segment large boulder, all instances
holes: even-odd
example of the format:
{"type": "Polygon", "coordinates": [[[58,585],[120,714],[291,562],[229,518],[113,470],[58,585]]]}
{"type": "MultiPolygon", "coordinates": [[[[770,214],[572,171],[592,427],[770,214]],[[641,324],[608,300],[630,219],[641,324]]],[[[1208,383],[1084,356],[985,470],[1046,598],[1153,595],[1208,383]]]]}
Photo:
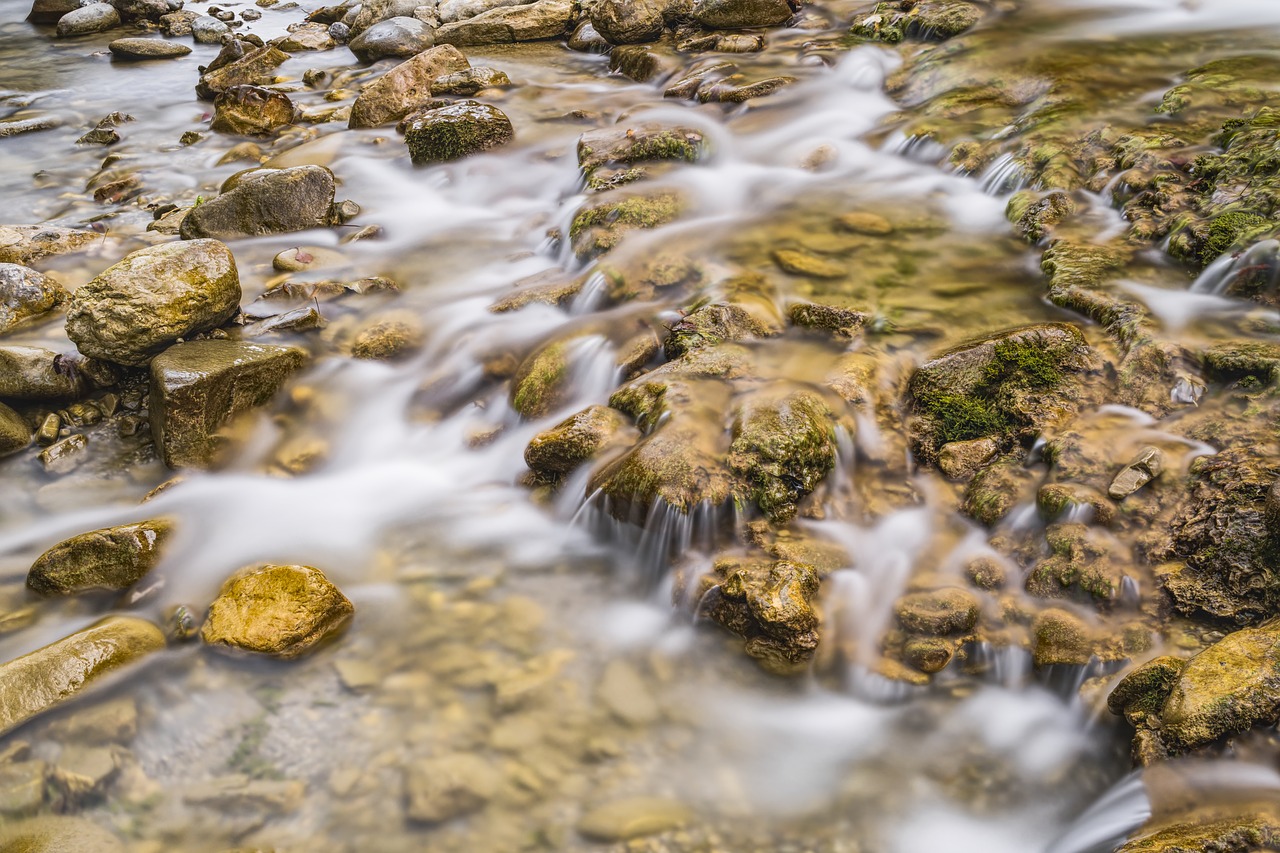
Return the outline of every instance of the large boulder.
{"type": "Polygon", "coordinates": [[[794,13],[787,0],[695,0],[691,16],[697,23],[709,28],[728,28],[767,27],[780,25],[787,22],[794,13]]]}
{"type": "Polygon", "coordinates": [[[238,273],[233,255],[226,245],[216,240],[205,239],[156,245],[134,252],[90,281],[73,295],[69,304],[65,332],[83,354],[130,366],[145,366],[156,353],[179,339],[217,327],[227,321],[238,310],[241,294],[238,273]]]}
{"type": "Polygon", "coordinates": [[[257,86],[243,85],[232,87],[218,94],[214,100],[215,114],[210,127],[214,132],[251,136],[270,136],[280,129],[293,123],[296,112],[294,105],[287,95],[257,86]]]}
{"type": "Polygon", "coordinates": [[[436,32],[436,43],[464,46],[533,41],[562,38],[566,35],[573,20],[573,0],[539,0],[529,4],[493,9],[471,18],[443,25],[436,32]]]}
{"type": "Polygon", "coordinates": [[[18,346],[0,346],[0,399],[15,400],[65,400],[74,399],[82,395],[86,387],[85,379],[72,361],[55,352],[38,347],[18,346]]]}
{"type": "Polygon", "coordinates": [[[28,264],[46,257],[77,252],[103,241],[102,235],[92,231],[41,225],[0,225],[0,263],[19,264],[28,264]]]}
{"type": "Polygon", "coordinates": [[[205,467],[213,461],[219,446],[218,431],[234,417],[268,402],[294,372],[303,366],[307,356],[299,349],[226,340],[207,340],[178,344],[155,358],[151,363],[150,420],[155,443],[166,465],[173,467],[205,467]]]}
{"type": "Polygon", "coordinates": [[[98,33],[121,26],[121,18],[119,12],[108,3],[92,3],[67,13],[59,19],[56,29],[56,37],[63,38],[98,33]]]}
{"type": "Polygon", "coordinates": [[[440,76],[469,68],[469,63],[462,53],[450,45],[441,45],[425,51],[391,69],[361,91],[352,107],[349,128],[377,127],[400,119],[431,98],[431,85],[440,76]]]}
{"type": "Polygon", "coordinates": [[[94,590],[122,591],[134,585],[149,573],[159,562],[164,544],[172,532],[172,524],[162,518],[97,530],[75,536],[57,544],[37,558],[28,572],[27,587],[40,595],[65,595],[94,590]]]}
{"type": "Polygon", "coordinates": [[[266,565],[237,575],[228,580],[211,606],[201,634],[203,641],[212,646],[235,649],[289,659],[303,654],[345,627],[354,612],[353,604],[315,567],[297,565],[266,565]]]}
{"type": "Polygon", "coordinates": [[[231,239],[250,236],[293,232],[332,225],[336,183],[332,172],[323,166],[306,165],[289,168],[256,170],[242,177],[219,196],[192,209],[181,223],[182,239],[204,238],[231,239]]]}
{"type": "Polygon", "coordinates": [[[66,298],[66,294],[60,286],[50,278],[30,268],[12,263],[0,263],[0,335],[5,334],[52,310],[66,298]]]}
{"type": "Polygon", "coordinates": [[[363,62],[373,62],[385,58],[406,58],[414,56],[434,46],[434,29],[423,22],[413,17],[394,17],[372,25],[349,42],[349,49],[363,62]]]}
{"type": "Polygon", "coordinates": [[[406,127],[404,137],[412,162],[417,166],[456,160],[509,143],[514,139],[514,130],[510,121],[503,112],[490,105],[472,102],[466,102],[426,111],[413,119],[406,127]]]}
{"type": "Polygon", "coordinates": [[[79,695],[95,681],[108,673],[138,661],[165,647],[164,634],[153,623],[135,617],[113,616],[102,620],[74,634],[0,666],[0,736],[8,732],[37,715],[79,695]]]}
{"type": "Polygon", "coordinates": [[[30,445],[32,438],[32,430],[25,420],[16,412],[7,406],[0,404],[0,457],[12,454],[25,448],[30,445]]]}

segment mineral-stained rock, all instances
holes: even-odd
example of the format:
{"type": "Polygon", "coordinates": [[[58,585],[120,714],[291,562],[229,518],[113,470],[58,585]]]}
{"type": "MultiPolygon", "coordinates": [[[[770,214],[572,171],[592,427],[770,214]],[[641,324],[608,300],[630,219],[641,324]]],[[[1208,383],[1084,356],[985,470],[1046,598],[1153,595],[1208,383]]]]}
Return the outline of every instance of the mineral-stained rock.
{"type": "Polygon", "coordinates": [[[219,196],[192,209],[180,226],[182,237],[188,240],[200,237],[224,239],[299,231],[331,225],[336,184],[332,172],[323,166],[305,165],[290,168],[256,170],[246,175],[219,196]]]}
{"type": "Polygon", "coordinates": [[[606,448],[633,443],[639,434],[616,409],[596,405],[579,412],[552,428],[536,435],[525,450],[524,459],[530,468],[540,474],[556,476],[568,473],[606,448]]]}
{"type": "Polygon", "coordinates": [[[215,115],[210,127],[217,132],[254,136],[267,136],[292,123],[296,113],[293,103],[286,95],[256,86],[243,85],[230,87],[215,97],[215,115]]]}
{"type": "Polygon", "coordinates": [[[216,327],[227,321],[238,308],[241,295],[237,268],[230,250],[218,240],[203,239],[157,245],[134,252],[93,279],[73,295],[69,304],[66,325],[67,334],[83,354],[131,366],[143,366],[158,352],[180,338],[216,327]]]}
{"type": "Polygon", "coordinates": [[[1135,668],[1119,681],[1107,698],[1108,708],[1115,714],[1123,714],[1132,725],[1139,725],[1160,711],[1177,682],[1186,664],[1184,660],[1171,656],[1162,656],[1153,659],[1135,668]]]}
{"type": "Polygon", "coordinates": [[[361,91],[352,107],[349,128],[377,127],[400,119],[431,98],[431,85],[438,77],[470,68],[465,56],[452,45],[443,44],[419,54],[391,69],[361,91]]]}
{"type": "Polygon", "coordinates": [[[708,589],[699,606],[699,613],[744,638],[746,651],[767,669],[782,674],[795,672],[810,660],[819,642],[817,613],[812,604],[820,586],[817,571],[810,565],[788,560],[765,563],[758,563],[732,558],[720,558],[715,565],[715,574],[709,579],[721,581],[708,589]]]}
{"type": "Polygon", "coordinates": [[[27,588],[44,595],[62,595],[94,590],[124,590],[134,585],[149,573],[160,560],[164,544],[173,528],[168,521],[157,519],[98,530],[75,536],[54,546],[39,557],[32,566],[27,577],[27,588]]]}
{"type": "Polygon", "coordinates": [[[155,443],[165,463],[171,467],[205,467],[213,461],[219,445],[218,430],[234,417],[268,402],[290,376],[305,363],[305,354],[299,349],[225,340],[206,340],[179,344],[165,351],[151,362],[150,420],[155,443]]]}
{"type": "Polygon", "coordinates": [[[61,287],[50,278],[30,268],[12,263],[0,263],[0,335],[5,334],[50,311],[65,299],[65,294],[61,287]]]}
{"type": "Polygon", "coordinates": [[[1047,609],[1038,615],[1032,625],[1032,643],[1033,661],[1036,666],[1063,665],[1082,665],[1088,663],[1093,653],[1089,629],[1081,619],[1069,611],[1058,609],[1047,609]]]}
{"type": "Polygon", "coordinates": [[[1114,853],[1208,853],[1215,850],[1224,853],[1252,853],[1264,850],[1275,850],[1280,843],[1280,816],[1270,810],[1225,818],[1216,818],[1212,815],[1200,820],[1192,820],[1162,827],[1156,831],[1145,832],[1117,849],[1114,853]]]}
{"type": "Polygon", "coordinates": [[[715,507],[727,501],[732,495],[732,480],[703,425],[674,417],[621,457],[605,466],[593,475],[588,491],[600,490],[608,499],[608,509],[616,518],[643,523],[654,504],[660,502],[686,514],[700,505],[715,507]]]}
{"type": "Polygon", "coordinates": [[[136,662],[166,646],[163,634],[153,623],[134,617],[115,616],[107,618],[63,639],[0,666],[0,734],[6,733],[29,719],[78,695],[96,679],[112,671],[136,662]]]}
{"type": "Polygon", "coordinates": [[[566,35],[572,22],[573,4],[570,0],[538,0],[534,3],[490,10],[474,17],[443,25],[436,32],[436,43],[463,46],[533,41],[562,38],[566,35]]]}
{"type": "Polygon", "coordinates": [[[204,643],[288,659],[301,655],[344,628],[354,612],[352,603],[315,567],[295,565],[265,565],[236,575],[225,583],[218,597],[212,604],[201,634],[204,643]]]}
{"type": "Polygon", "coordinates": [[[514,139],[514,130],[509,119],[503,112],[490,105],[466,102],[427,111],[412,120],[405,129],[405,142],[414,165],[424,165],[455,160],[509,143],[514,139]]]}

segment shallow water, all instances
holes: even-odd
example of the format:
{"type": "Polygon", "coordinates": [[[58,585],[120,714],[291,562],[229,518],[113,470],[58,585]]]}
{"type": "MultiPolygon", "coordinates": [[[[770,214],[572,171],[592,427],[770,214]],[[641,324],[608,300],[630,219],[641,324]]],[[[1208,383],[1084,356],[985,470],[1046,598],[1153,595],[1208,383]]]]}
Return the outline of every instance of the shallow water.
{"type": "MultiPolygon", "coordinates": [[[[191,473],[140,508],[138,500],[171,476],[140,441],[97,437],[93,462],[62,478],[44,474],[28,456],[0,462],[0,605],[27,606],[22,582],[31,560],[51,544],[81,531],[163,514],[177,520],[180,534],[155,576],[124,599],[35,603],[32,625],[0,638],[0,660],[20,656],[118,609],[162,620],[175,604],[202,611],[231,572],[258,561],[318,565],[356,604],[355,622],[339,642],[296,664],[227,660],[195,645],[175,647],[91,700],[136,699],[141,718],[112,787],[80,812],[120,833],[134,850],[603,850],[573,830],[593,806],[630,794],[674,798],[695,810],[687,827],[627,849],[1045,853],[1109,852],[1162,805],[1128,766],[1126,728],[1078,688],[1117,667],[1035,671],[1018,642],[996,642],[920,687],[876,671],[895,600],[921,578],[961,578],[968,558],[994,554],[985,532],[956,512],[956,487],[909,464],[900,412],[862,412],[803,531],[852,557],[823,589],[824,640],[812,673],[784,680],[758,670],[734,638],[695,621],[677,580],[706,565],[746,519],[658,510],[636,526],[609,521],[578,476],[552,500],[520,483],[530,438],[588,404],[603,403],[623,379],[614,362],[635,333],[675,322],[694,296],[674,292],[617,304],[583,295],[566,310],[537,304],[506,314],[488,310],[518,279],[560,267],[569,276],[637,266],[658,252],[682,251],[702,263],[712,283],[744,271],[768,276],[767,310],[826,295],[870,311],[879,332],[858,350],[880,364],[886,393],[931,353],[998,328],[1045,320],[1083,321],[1043,299],[1038,250],[1015,238],[1003,211],[1021,177],[1003,160],[974,175],[955,170],[941,149],[909,143],[914,115],[885,91],[902,58],[883,46],[849,46],[842,37],[858,3],[812,5],[815,28],[771,31],[768,52],[734,59],[760,77],[783,72],[800,80],[772,97],[733,107],[663,100],[659,89],[608,73],[607,60],[552,44],[467,49],[472,64],[502,68],[519,86],[494,100],[517,126],[517,144],[448,165],[414,169],[392,128],[349,132],[341,122],[303,126],[265,149],[269,165],[326,164],[363,211],[349,228],[234,241],[247,306],[269,285],[274,254],[297,245],[340,248],[352,277],[387,275],[402,286],[400,296],[335,307],[320,353],[361,315],[397,309],[417,316],[429,334],[420,355],[393,365],[322,354],[269,411],[245,426],[234,459],[215,473],[191,473]],[[547,234],[567,227],[586,197],[573,150],[582,131],[620,121],[677,122],[704,132],[712,154],[644,183],[679,191],[690,206],[674,224],[634,234],[601,261],[584,264],[547,234]],[[420,762],[461,753],[481,756],[503,779],[486,809],[433,827],[405,818],[404,773],[420,762]],[[501,355],[518,357],[573,329],[571,395],[543,419],[522,420],[484,366],[501,355]],[[770,258],[781,247],[816,253],[848,270],[833,281],[785,276],[770,258]],[[834,231],[832,215],[858,210],[883,214],[898,230],[878,243],[834,231]],[[323,461],[297,476],[280,469],[282,442],[320,441],[323,461]],[[380,224],[383,238],[340,244],[344,231],[380,224]],[[215,797],[209,783],[231,777],[242,795],[215,797]]],[[[60,42],[25,22],[21,0],[0,0],[0,107],[16,116],[57,115],[61,128],[0,141],[0,189],[6,222],[97,223],[104,241],[89,254],[45,263],[73,287],[149,240],[147,200],[190,203],[248,164],[218,162],[237,140],[213,134],[184,147],[182,133],[205,130],[212,105],[195,99],[196,68],[217,53],[204,45],[182,59],[123,66],[104,53],[109,34],[60,42]],[[113,109],[131,114],[107,171],[136,170],[144,196],[121,206],[93,202],[105,151],[73,141],[113,109]]],[[[1181,69],[1276,38],[1280,8],[1269,2],[1042,0],[998,24],[1012,63],[1056,51],[1095,57],[1099,115],[1145,115],[1181,69]],[[1128,37],[1134,40],[1129,91],[1105,89],[1124,69],[1128,37]],[[1165,36],[1182,42],[1172,51],[1142,53],[1165,36]]],[[[1148,309],[1162,340],[1210,342],[1273,322],[1273,312],[1225,296],[1159,257],[1135,263],[1123,288],[1148,309]]],[[[1161,418],[1105,405],[1075,423],[1121,465],[1146,443],[1181,449],[1181,470],[1214,447],[1181,435],[1185,406],[1161,418]]],[[[839,350],[801,337],[748,348],[762,382],[820,382],[839,350]]],[[[1280,789],[1271,768],[1225,762],[1182,771],[1242,800],[1280,789]]],[[[57,727],[84,704],[15,734],[54,764],[69,744],[57,727]]],[[[308,68],[359,68],[343,47],[293,58],[279,73],[294,81],[308,68]]],[[[17,334],[12,341],[72,351],[57,322],[17,334]]],[[[1085,219],[1098,239],[1122,226],[1101,194],[1085,219]]],[[[247,28],[269,39],[300,14],[277,6],[247,28]]],[[[1042,530],[1029,493],[1008,529],[1042,530]]],[[[1137,597],[1154,590],[1148,568],[1123,565],[1137,597]]],[[[331,105],[299,84],[295,100],[308,108],[331,105]]],[[[922,101],[959,84],[942,72],[922,101]]],[[[1115,347],[1091,325],[1084,332],[1102,353],[1115,347]]]]}

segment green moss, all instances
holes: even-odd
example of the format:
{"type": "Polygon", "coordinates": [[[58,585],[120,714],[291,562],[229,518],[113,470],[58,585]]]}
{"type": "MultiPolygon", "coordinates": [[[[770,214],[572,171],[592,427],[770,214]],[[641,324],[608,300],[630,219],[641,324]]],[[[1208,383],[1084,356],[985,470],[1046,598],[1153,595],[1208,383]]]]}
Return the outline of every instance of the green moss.
{"type": "Polygon", "coordinates": [[[770,520],[781,523],[791,520],[796,514],[799,501],[812,492],[835,465],[836,446],[831,412],[820,398],[810,392],[795,392],[775,403],[749,408],[735,421],[728,463],[730,467],[745,483],[750,496],[770,520]]]}
{"type": "Polygon", "coordinates": [[[998,342],[995,347],[995,358],[984,368],[985,382],[988,387],[1011,383],[1030,389],[1049,389],[1062,382],[1063,372],[1060,366],[1063,358],[1059,348],[1047,347],[1042,344],[1015,339],[998,342]]]}
{"type": "Polygon", "coordinates": [[[542,417],[557,408],[563,400],[566,390],[563,386],[568,369],[568,341],[554,341],[529,357],[512,380],[512,406],[519,414],[531,419],[542,417]]]}
{"type": "Polygon", "coordinates": [[[1242,242],[1252,235],[1258,234],[1266,230],[1270,224],[1265,217],[1250,213],[1240,212],[1228,212],[1209,222],[1208,235],[1200,251],[1200,259],[1202,264],[1206,265],[1235,245],[1242,242]]]}
{"type": "Polygon", "coordinates": [[[931,391],[917,396],[916,401],[919,408],[935,420],[937,427],[939,444],[968,440],[1001,434],[1007,431],[1009,425],[1005,416],[988,400],[980,396],[969,396],[931,391]]]}
{"type": "Polygon", "coordinates": [[[682,209],[681,198],[674,193],[662,193],[654,195],[631,197],[587,207],[575,216],[570,227],[570,239],[579,258],[584,259],[595,257],[612,249],[627,231],[638,229],[650,229],[670,222],[678,217],[682,209]]]}

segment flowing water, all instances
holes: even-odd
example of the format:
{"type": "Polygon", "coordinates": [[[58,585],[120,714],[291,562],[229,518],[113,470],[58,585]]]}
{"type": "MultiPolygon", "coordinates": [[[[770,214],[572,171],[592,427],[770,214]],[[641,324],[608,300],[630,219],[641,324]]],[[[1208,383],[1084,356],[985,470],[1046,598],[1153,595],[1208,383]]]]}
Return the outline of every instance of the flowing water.
{"type": "MultiPolygon", "coordinates": [[[[109,789],[80,812],[127,838],[130,850],[608,850],[574,832],[580,816],[598,804],[635,794],[684,802],[695,815],[686,825],[626,849],[1046,853],[1108,852],[1162,808],[1161,787],[1129,769],[1126,727],[1079,688],[1117,665],[1034,669],[1024,645],[994,636],[925,687],[885,675],[877,650],[898,598],[924,577],[958,579],[972,557],[1001,560],[984,530],[957,514],[955,486],[910,465],[900,413],[863,411],[842,434],[837,465],[799,531],[848,555],[823,585],[823,643],[810,673],[785,679],[760,671],[733,637],[701,621],[685,584],[749,523],[738,509],[656,507],[644,517],[617,522],[580,472],[552,496],[523,484],[523,450],[535,434],[608,395],[626,376],[616,365],[635,334],[671,325],[692,302],[738,272],[769,276],[768,309],[837,290],[873,314],[876,334],[854,349],[880,364],[885,400],[915,363],[975,335],[1026,322],[1081,319],[1044,301],[1038,249],[1017,240],[1004,216],[1009,195],[1029,180],[1007,155],[970,174],[919,133],[910,93],[895,101],[886,86],[903,61],[893,49],[851,43],[843,36],[859,4],[836,0],[810,5],[804,28],[770,31],[768,51],[734,59],[758,78],[784,72],[798,81],[773,96],[736,106],[670,101],[657,88],[608,72],[607,58],[551,43],[466,49],[472,64],[500,67],[518,85],[495,100],[517,128],[516,144],[452,164],[414,169],[392,128],[348,132],[343,122],[304,125],[265,147],[269,165],[326,164],[363,213],[345,228],[233,241],[247,306],[270,284],[274,255],[299,244],[340,250],[346,276],[389,276],[402,292],[322,306],[332,323],[309,345],[326,354],[367,314],[409,313],[427,330],[425,347],[410,360],[384,364],[322,354],[267,412],[246,425],[234,459],[216,472],[188,474],[140,507],[139,500],[170,477],[142,438],[95,434],[91,461],[58,478],[21,456],[0,465],[0,605],[30,611],[26,627],[0,637],[0,660],[20,656],[118,609],[163,620],[176,604],[202,611],[232,571],[258,561],[318,565],[356,604],[356,619],[341,640],[297,663],[249,662],[178,644],[90,701],[135,700],[140,720],[109,789]],[[678,123],[705,133],[711,154],[646,182],[680,192],[688,207],[674,223],[631,235],[604,260],[579,262],[562,234],[586,198],[574,151],[582,132],[619,121],[678,123]],[[160,514],[177,519],[180,534],[153,578],[125,598],[29,603],[21,583],[34,556],[70,534],[160,514]],[[437,825],[406,819],[405,774],[414,765],[460,754],[480,756],[501,781],[483,809],[437,825]],[[512,411],[505,375],[491,366],[571,333],[569,394],[547,416],[527,421],[512,411]],[[709,271],[699,290],[610,300],[605,272],[678,250],[709,271]],[[490,312],[518,280],[541,273],[589,282],[570,304],[490,312]],[[839,284],[779,274],[770,255],[780,247],[818,254],[844,267],[839,284]],[[871,210],[896,224],[894,235],[877,240],[832,230],[834,214],[871,210]],[[298,447],[319,448],[320,460],[298,474],[279,461],[298,447]],[[379,239],[340,241],[365,224],[382,226],[379,239]]],[[[104,51],[111,34],[61,41],[25,21],[22,0],[0,0],[0,107],[6,115],[56,115],[60,128],[0,141],[0,189],[6,222],[94,223],[103,240],[91,252],[45,263],[72,288],[149,240],[147,200],[189,203],[247,164],[220,160],[237,139],[213,134],[186,146],[178,138],[209,120],[192,87],[216,46],[173,61],[120,65],[104,51]],[[74,141],[107,112],[133,115],[109,153],[74,141]],[[105,206],[85,191],[129,172],[141,179],[142,198],[105,206]]],[[[998,48],[1000,61],[1071,57],[1095,114],[1140,123],[1180,72],[1212,57],[1275,49],[1280,6],[1268,0],[1038,0],[999,20],[971,50],[998,48]]],[[[1163,338],[1190,344],[1265,326],[1273,312],[1223,294],[1235,260],[1216,263],[1198,279],[1154,255],[1131,264],[1123,288],[1147,309],[1163,338]]],[[[1104,404],[1075,424],[1121,463],[1149,442],[1170,448],[1173,467],[1215,450],[1175,428],[1187,406],[1163,417],[1104,404]]],[[[1226,800],[1276,797],[1275,753],[1179,767],[1167,771],[1226,800]]],[[[840,348],[790,335],[748,350],[762,383],[820,383],[840,348]]],[[[331,69],[351,95],[372,75],[341,49],[295,56],[278,73],[295,81],[309,68],[331,69]]],[[[15,734],[51,763],[75,747],[63,730],[81,711],[74,709],[15,734]]],[[[1124,228],[1104,187],[1080,221],[1095,240],[1124,228]]],[[[1149,573],[1127,567],[1120,609],[1134,614],[1154,589],[1149,573]]],[[[301,16],[288,4],[267,9],[249,29],[269,39],[301,16]]],[[[18,333],[12,341],[73,351],[57,323],[18,333]]],[[[1039,531],[1043,525],[1027,495],[1004,529],[1039,531]]],[[[333,105],[301,85],[292,96],[307,109],[333,105]]],[[[1091,343],[1109,352],[1102,330],[1086,327],[1091,343]]],[[[940,73],[928,98],[954,84],[940,73]]]]}

